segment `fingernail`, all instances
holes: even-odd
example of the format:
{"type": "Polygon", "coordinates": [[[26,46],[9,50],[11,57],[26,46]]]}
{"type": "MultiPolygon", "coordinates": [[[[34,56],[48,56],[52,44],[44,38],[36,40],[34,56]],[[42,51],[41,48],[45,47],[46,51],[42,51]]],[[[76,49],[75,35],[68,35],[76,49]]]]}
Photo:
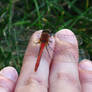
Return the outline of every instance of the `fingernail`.
{"type": "Polygon", "coordinates": [[[61,40],[66,41],[73,44],[76,44],[77,42],[76,38],[74,34],[71,30],[67,29],[62,29],[64,30],[60,30],[60,31],[56,33],[56,36],[61,40]]]}
{"type": "Polygon", "coordinates": [[[92,71],[92,62],[88,60],[84,59],[86,60],[81,61],[81,63],[79,65],[80,68],[88,71],[92,71]]]}
{"type": "Polygon", "coordinates": [[[6,67],[0,71],[0,74],[9,79],[15,82],[17,81],[18,75],[18,74],[15,68],[11,67],[6,67]]]}

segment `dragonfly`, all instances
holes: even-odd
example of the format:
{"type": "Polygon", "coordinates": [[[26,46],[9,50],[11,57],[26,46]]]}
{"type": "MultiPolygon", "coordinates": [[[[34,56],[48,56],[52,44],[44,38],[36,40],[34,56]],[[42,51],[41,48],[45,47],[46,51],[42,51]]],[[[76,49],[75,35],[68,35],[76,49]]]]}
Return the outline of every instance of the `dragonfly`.
{"type": "MultiPolygon", "coordinates": [[[[40,62],[43,51],[46,46],[47,48],[47,46],[49,42],[49,38],[51,37],[51,31],[48,29],[44,29],[41,34],[41,36],[39,40],[40,46],[40,47],[37,59],[35,66],[34,72],[35,70],[35,73],[38,69],[40,62]]],[[[48,51],[48,50],[47,49],[47,51],[48,51]]],[[[49,52],[48,53],[49,55],[49,52]]]]}

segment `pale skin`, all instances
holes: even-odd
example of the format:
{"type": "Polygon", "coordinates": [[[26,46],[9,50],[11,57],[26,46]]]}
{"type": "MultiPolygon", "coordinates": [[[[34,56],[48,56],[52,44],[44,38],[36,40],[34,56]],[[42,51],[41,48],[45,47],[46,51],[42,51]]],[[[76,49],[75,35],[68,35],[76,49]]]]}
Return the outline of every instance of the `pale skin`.
{"type": "Polygon", "coordinates": [[[91,61],[87,60],[88,59],[82,60],[79,64],[78,61],[78,44],[75,36],[71,31],[67,29],[64,29],[56,33],[54,38],[52,37],[50,38],[51,42],[49,44],[50,48],[48,48],[48,52],[49,50],[50,52],[51,57],[49,57],[48,53],[45,49],[41,59],[41,63],[36,73],[34,70],[34,69],[37,57],[39,50],[39,44],[36,44],[40,36],[41,32],[41,31],[34,33],[30,40],[30,41],[25,54],[21,71],[19,78],[17,72],[13,67],[7,67],[1,70],[0,73],[0,92],[92,92],[92,65],[91,61]],[[50,59],[53,58],[52,60],[50,59]],[[53,51],[54,49],[54,53],[53,51]]]}

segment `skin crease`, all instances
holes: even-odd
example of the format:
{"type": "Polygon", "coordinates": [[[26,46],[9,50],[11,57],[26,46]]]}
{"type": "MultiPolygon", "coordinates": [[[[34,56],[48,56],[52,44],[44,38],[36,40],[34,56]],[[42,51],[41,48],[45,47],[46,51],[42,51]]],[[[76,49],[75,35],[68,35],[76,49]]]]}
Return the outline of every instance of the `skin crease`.
{"type": "Polygon", "coordinates": [[[80,63],[78,65],[78,46],[77,41],[75,36],[71,31],[67,29],[63,29],[56,33],[55,38],[55,39],[52,37],[49,39],[53,42],[48,45],[53,49],[48,48],[48,51],[50,51],[50,53],[51,57],[48,56],[48,52],[47,53],[46,48],[44,51],[39,68],[38,68],[37,72],[34,72],[34,68],[35,66],[36,60],[39,50],[39,44],[36,44],[41,34],[41,31],[35,32],[30,40],[29,44],[26,51],[23,62],[23,64],[19,78],[18,77],[18,75],[15,69],[11,67],[7,67],[1,70],[0,73],[0,92],[92,92],[92,77],[91,79],[92,73],[92,63],[88,60],[84,60],[80,63]],[[54,54],[53,52],[54,49],[54,54]],[[50,66],[50,71],[49,69],[50,66]],[[17,85],[16,83],[17,80],[17,85]],[[16,89],[15,87],[16,84],[16,89]],[[53,56],[53,60],[52,58],[53,56]],[[18,78],[18,80],[16,79],[18,78]]]}

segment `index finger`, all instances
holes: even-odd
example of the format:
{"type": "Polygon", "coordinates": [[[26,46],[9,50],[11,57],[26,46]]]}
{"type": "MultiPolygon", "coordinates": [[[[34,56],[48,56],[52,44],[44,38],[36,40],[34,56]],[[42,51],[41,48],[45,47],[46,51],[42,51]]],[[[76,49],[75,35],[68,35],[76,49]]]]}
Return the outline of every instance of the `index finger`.
{"type": "MultiPolygon", "coordinates": [[[[28,46],[24,57],[23,64],[21,71],[20,76],[18,80],[17,86],[16,87],[15,92],[47,92],[48,88],[48,81],[49,71],[49,67],[51,60],[52,59],[49,56],[47,51],[46,48],[44,49],[41,59],[40,64],[37,71],[35,73],[34,69],[36,62],[40,46],[40,44],[37,44],[38,41],[40,37],[42,31],[38,31],[36,32],[35,32],[31,38],[28,46]]],[[[52,43],[49,44],[52,49],[54,48],[54,41],[53,37],[49,38],[51,39],[52,43]]],[[[53,52],[49,47],[48,49],[50,53],[50,55],[52,58],[53,52]]]]}

